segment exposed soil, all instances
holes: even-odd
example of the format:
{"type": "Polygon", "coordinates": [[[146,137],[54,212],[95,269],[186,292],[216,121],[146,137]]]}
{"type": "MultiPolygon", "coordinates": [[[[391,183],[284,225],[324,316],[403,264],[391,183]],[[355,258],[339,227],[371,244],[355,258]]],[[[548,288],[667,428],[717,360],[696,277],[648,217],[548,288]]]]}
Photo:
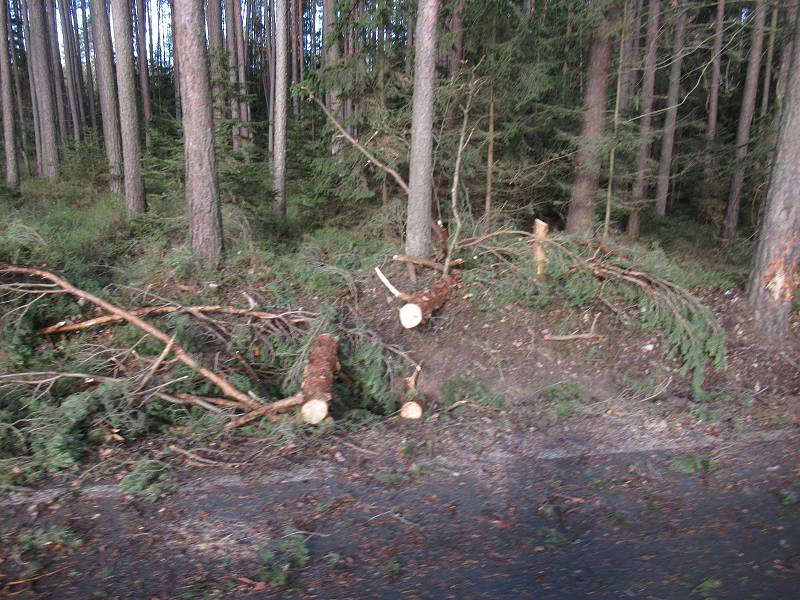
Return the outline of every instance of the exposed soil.
{"type": "MultiPolygon", "coordinates": [[[[664,360],[657,337],[632,325],[625,308],[602,305],[583,311],[559,308],[537,313],[512,305],[495,312],[477,312],[461,292],[423,330],[407,332],[398,325],[396,313],[377,284],[363,291],[360,315],[388,341],[398,344],[424,365],[418,385],[435,406],[443,383],[459,375],[476,380],[506,399],[501,408],[472,401],[412,423],[391,416],[355,433],[308,436],[269,452],[255,439],[215,447],[217,461],[246,465],[192,466],[186,457],[169,452],[167,439],[152,438],[138,447],[105,447],[87,463],[87,472],[75,479],[48,482],[38,489],[7,494],[0,508],[0,530],[10,542],[0,549],[0,597],[89,598],[526,598],[794,598],[800,575],[800,367],[800,328],[795,321],[792,338],[775,349],[753,328],[736,293],[706,299],[727,327],[729,365],[725,373],[708,372],[708,388],[719,391],[708,403],[695,402],[675,360],[664,360]],[[157,503],[121,492],[118,483],[133,458],[144,456],[167,459],[177,468],[180,486],[157,503]],[[309,562],[290,566],[285,584],[278,583],[259,551],[298,537],[304,540],[309,562]],[[13,532],[66,526],[82,541],[78,547],[53,542],[19,556],[13,532]],[[546,385],[576,381],[589,392],[578,404],[559,407],[542,392],[546,385]],[[599,340],[544,341],[544,334],[588,329],[597,312],[599,340]]],[[[413,290],[398,268],[391,278],[413,290]]]]}

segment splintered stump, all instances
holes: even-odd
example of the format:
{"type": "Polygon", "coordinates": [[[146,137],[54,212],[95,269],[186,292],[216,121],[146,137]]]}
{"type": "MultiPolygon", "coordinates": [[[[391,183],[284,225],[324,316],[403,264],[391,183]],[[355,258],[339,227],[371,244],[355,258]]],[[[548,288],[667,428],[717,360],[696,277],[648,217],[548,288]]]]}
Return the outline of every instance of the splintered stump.
{"type": "Polygon", "coordinates": [[[324,333],[316,337],[312,342],[302,384],[302,396],[304,401],[301,410],[304,422],[311,424],[318,424],[328,416],[328,407],[332,397],[333,380],[340,367],[337,355],[338,343],[336,338],[332,334],[324,333]]]}
{"type": "Polygon", "coordinates": [[[447,302],[458,283],[459,279],[458,273],[444,276],[433,284],[430,288],[408,296],[407,302],[400,310],[399,316],[402,326],[406,329],[412,329],[428,321],[432,314],[447,302]]]}

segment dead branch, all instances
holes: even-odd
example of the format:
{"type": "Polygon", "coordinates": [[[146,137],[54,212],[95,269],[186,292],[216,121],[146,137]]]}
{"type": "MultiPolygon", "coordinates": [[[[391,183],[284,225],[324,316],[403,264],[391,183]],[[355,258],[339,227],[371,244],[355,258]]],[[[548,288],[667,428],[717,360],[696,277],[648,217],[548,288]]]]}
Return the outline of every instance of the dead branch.
{"type": "Polygon", "coordinates": [[[138,386],[137,391],[144,389],[147,384],[160,367],[173,347],[175,337],[173,336],[157,358],[152,364],[138,386]]]}
{"type": "Polygon", "coordinates": [[[332,398],[333,380],[340,367],[337,353],[338,349],[338,341],[332,334],[324,333],[316,337],[312,342],[309,353],[309,358],[305,369],[301,391],[304,401],[301,410],[304,421],[310,424],[318,424],[328,416],[328,406],[332,398]]]}
{"type": "Polygon", "coordinates": [[[564,341],[586,339],[597,339],[604,338],[604,335],[595,333],[595,327],[601,313],[597,313],[594,318],[590,328],[590,331],[586,333],[578,333],[566,335],[546,335],[542,338],[547,341],[564,341]]]}
{"type": "MultiPolygon", "coordinates": [[[[153,316],[160,316],[168,314],[196,314],[213,313],[246,316],[262,320],[281,320],[291,324],[305,323],[313,319],[314,314],[303,311],[290,311],[282,313],[274,313],[244,309],[233,307],[214,305],[206,305],[185,307],[176,305],[148,307],[127,311],[132,316],[138,317],[153,316]]],[[[125,322],[125,318],[117,314],[110,314],[75,323],[61,322],[41,329],[37,332],[42,335],[49,335],[72,332],[107,324],[125,322]]]]}
{"type": "MultiPolygon", "coordinates": [[[[403,255],[395,255],[391,258],[396,262],[408,263],[424,267],[441,272],[443,272],[444,266],[439,262],[427,259],[414,257],[403,255]]],[[[465,260],[458,258],[460,259],[454,259],[450,264],[451,267],[459,266],[463,264],[465,260]]]]}
{"type": "Polygon", "coordinates": [[[301,392],[287,398],[273,402],[257,409],[231,419],[223,428],[226,430],[237,428],[248,424],[258,419],[269,416],[271,419],[276,412],[297,406],[303,404],[303,396],[301,392]]]}
{"type": "Polygon", "coordinates": [[[379,279],[389,291],[393,296],[403,301],[410,301],[412,295],[402,292],[395,287],[382,272],[379,267],[375,267],[375,272],[379,279]]]}
{"type": "Polygon", "coordinates": [[[434,224],[432,224],[433,227],[438,239],[439,248],[436,253],[435,258],[435,262],[441,262],[447,257],[449,248],[449,235],[447,229],[441,220],[439,220],[434,224]]]}
{"type": "MultiPolygon", "coordinates": [[[[164,332],[137,316],[90,293],[75,287],[64,279],[48,271],[42,269],[22,267],[0,263],[0,273],[11,273],[38,277],[49,281],[61,287],[64,291],[94,304],[124,321],[140,329],[165,344],[171,344],[171,338],[164,332]]],[[[235,388],[225,377],[202,366],[177,343],[173,343],[173,351],[176,357],[183,363],[219,388],[227,396],[253,408],[259,407],[261,403],[252,399],[246,394],[235,388]]]]}
{"type": "Polygon", "coordinates": [[[311,100],[315,101],[342,136],[346,139],[371,162],[388,174],[394,179],[407,195],[410,192],[407,184],[396,170],[381,162],[343,128],[336,118],[324,103],[320,101],[317,97],[307,86],[303,88],[308,93],[311,100]]]}
{"type": "Polygon", "coordinates": [[[459,285],[460,277],[458,271],[449,275],[445,275],[433,284],[429,289],[418,292],[409,297],[406,304],[400,310],[400,320],[403,327],[407,329],[412,329],[426,322],[434,312],[443,306],[451,296],[453,291],[459,285]]]}

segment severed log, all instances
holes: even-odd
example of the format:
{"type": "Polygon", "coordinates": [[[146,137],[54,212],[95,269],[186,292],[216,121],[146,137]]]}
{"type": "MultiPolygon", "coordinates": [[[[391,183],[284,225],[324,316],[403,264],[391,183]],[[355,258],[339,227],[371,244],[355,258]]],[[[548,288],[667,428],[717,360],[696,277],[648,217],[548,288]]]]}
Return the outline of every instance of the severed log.
{"type": "MultiPolygon", "coordinates": [[[[214,305],[207,305],[186,307],[173,305],[140,308],[128,311],[128,314],[138,317],[163,315],[178,313],[213,313],[246,316],[264,320],[275,320],[284,319],[291,324],[297,324],[309,321],[315,315],[301,311],[291,311],[283,313],[274,313],[243,309],[233,307],[214,305]]],[[[125,320],[122,316],[115,314],[110,314],[80,322],[72,323],[60,322],[50,326],[39,329],[38,333],[42,335],[49,335],[72,332],[107,324],[124,322],[125,320]]]]}
{"type": "Polygon", "coordinates": [[[430,288],[411,295],[401,309],[399,315],[402,326],[406,329],[412,329],[428,321],[432,314],[446,303],[459,283],[460,275],[455,272],[439,279],[430,288]]]}
{"type": "Polygon", "coordinates": [[[416,386],[418,377],[422,367],[418,364],[411,376],[405,379],[406,385],[408,389],[408,396],[401,408],[400,413],[401,418],[412,420],[420,419],[424,411],[423,397],[417,390],[416,386]]]}
{"type": "Polygon", "coordinates": [[[329,404],[332,398],[332,392],[333,380],[340,367],[337,354],[338,342],[334,336],[328,333],[322,333],[312,341],[308,361],[305,368],[301,391],[303,402],[301,412],[304,422],[311,424],[318,424],[327,417],[329,404]]]}

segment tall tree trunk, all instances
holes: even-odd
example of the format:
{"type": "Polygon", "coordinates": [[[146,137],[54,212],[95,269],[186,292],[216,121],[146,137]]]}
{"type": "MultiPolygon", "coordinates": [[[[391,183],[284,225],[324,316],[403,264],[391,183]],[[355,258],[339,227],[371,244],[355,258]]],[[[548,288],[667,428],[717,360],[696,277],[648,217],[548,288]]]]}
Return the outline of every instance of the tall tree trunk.
{"type": "Polygon", "coordinates": [[[50,51],[49,55],[50,61],[49,65],[51,72],[50,78],[53,84],[52,89],[55,98],[55,102],[57,110],[60,145],[62,155],[67,145],[68,132],[67,118],[64,101],[64,78],[61,59],[57,26],[56,21],[56,13],[55,0],[48,0],[46,3],[46,13],[49,30],[50,28],[48,39],[50,46],[50,51]]]}
{"type": "Polygon", "coordinates": [[[719,93],[721,77],[721,60],[725,14],[725,0],[717,0],[717,9],[715,23],[715,30],[712,61],[712,77],[709,89],[709,106],[708,121],[706,133],[708,146],[705,163],[705,173],[707,178],[712,177],[715,170],[716,162],[714,156],[714,145],[716,138],[718,119],[719,93]]]}
{"type": "Polygon", "coordinates": [[[97,131],[97,122],[96,118],[97,112],[91,54],[90,37],[87,16],[89,0],[82,0],[82,24],[84,44],[84,52],[86,65],[87,93],[89,97],[90,119],[92,129],[97,131]]]}
{"type": "MultiPolygon", "coordinates": [[[[300,80],[299,75],[299,69],[300,57],[299,45],[301,33],[298,30],[299,23],[298,14],[301,10],[301,0],[292,0],[290,10],[291,14],[290,23],[290,47],[291,79],[292,85],[298,84],[300,80]]],[[[300,113],[300,100],[299,96],[294,95],[292,99],[293,105],[293,111],[295,118],[299,119],[300,113]]]]}
{"type": "Polygon", "coordinates": [[[770,94],[772,81],[772,70],[779,12],[779,6],[775,4],[772,11],[766,61],[762,89],[762,99],[760,111],[760,119],[765,116],[769,107],[770,94]]]}
{"type": "Polygon", "coordinates": [[[639,53],[641,21],[641,0],[628,0],[627,17],[625,21],[626,32],[625,41],[621,58],[621,74],[619,99],[620,115],[625,117],[628,113],[634,84],[639,53]]]}
{"type": "Polygon", "coordinates": [[[224,91],[221,84],[224,79],[223,59],[224,49],[224,38],[222,28],[222,17],[221,0],[208,0],[207,21],[209,44],[213,101],[215,121],[218,125],[223,117],[224,108],[224,91]]]}
{"type": "Polygon", "coordinates": [[[274,4],[275,16],[275,48],[276,62],[274,76],[275,80],[274,115],[273,189],[274,193],[274,214],[279,223],[284,224],[286,220],[286,128],[287,124],[288,66],[287,60],[288,48],[287,0],[275,0],[274,4]]]}
{"type": "Polygon", "coordinates": [[[216,152],[214,141],[214,125],[208,63],[205,40],[205,24],[202,4],[196,0],[174,0],[176,47],[181,67],[179,83],[184,104],[182,115],[185,156],[185,188],[188,214],[190,243],[194,256],[212,265],[219,263],[222,253],[223,239],[216,152]]]}
{"type": "Polygon", "coordinates": [[[144,0],[136,0],[136,51],[138,60],[139,80],[142,109],[144,121],[145,145],[149,149],[152,143],[150,130],[150,126],[152,118],[152,111],[149,84],[149,72],[146,47],[146,26],[147,20],[145,16],[145,4],[144,0]]]}
{"type": "MultiPolygon", "coordinates": [[[[12,39],[8,21],[8,9],[7,0],[1,0],[0,5],[0,99],[2,105],[2,113],[5,160],[5,176],[6,186],[11,189],[17,188],[19,184],[19,175],[14,118],[14,112],[9,49],[9,39],[12,39]]],[[[19,126],[23,126],[22,121],[19,126]]]]}
{"type": "MultiPolygon", "coordinates": [[[[323,42],[325,50],[325,66],[329,68],[337,64],[339,60],[339,45],[337,35],[337,27],[336,0],[323,0],[323,42]]],[[[337,116],[340,114],[341,106],[338,90],[331,86],[327,93],[327,104],[333,114],[337,116]]],[[[332,135],[331,150],[332,154],[338,154],[340,147],[340,143],[336,134],[332,135]]]]}
{"type": "Polygon", "coordinates": [[[240,139],[244,142],[249,142],[251,138],[251,134],[249,126],[250,118],[250,113],[249,104],[246,97],[248,91],[247,87],[246,66],[246,56],[244,36],[242,25],[241,5],[240,0],[235,0],[234,5],[234,22],[237,60],[237,73],[240,117],[243,124],[239,131],[240,139]]]}
{"type": "Polygon", "coordinates": [[[411,147],[409,173],[409,185],[406,236],[406,254],[416,257],[427,258],[431,253],[431,215],[433,126],[434,110],[434,95],[436,84],[436,75],[437,19],[440,0],[420,0],[418,8],[415,41],[415,64],[411,135],[411,147]]]}
{"type": "Polygon", "coordinates": [[[70,25],[73,49],[73,60],[75,75],[76,86],[78,93],[78,103],[82,129],[87,126],[86,104],[84,95],[85,85],[81,59],[80,30],[77,20],[77,16],[76,5],[70,0],[67,5],[67,14],[70,25]]]}
{"type": "Polygon", "coordinates": [[[593,34],[588,66],[583,105],[583,121],[576,162],[575,172],[568,212],[566,230],[569,234],[584,238],[591,238],[594,232],[595,208],[601,164],[601,149],[605,125],[608,91],[608,73],[611,60],[612,41],[611,36],[612,24],[608,15],[604,15],[593,34]]]}
{"type": "Polygon", "coordinates": [[[239,150],[241,146],[240,127],[240,119],[238,92],[238,70],[236,62],[236,40],[234,10],[234,2],[240,0],[224,0],[225,4],[225,18],[226,48],[228,63],[228,77],[230,88],[229,109],[232,122],[233,120],[232,139],[233,150],[239,150]]]}
{"type": "Polygon", "coordinates": [[[451,17],[450,27],[453,38],[453,45],[449,59],[448,72],[450,79],[455,78],[460,71],[464,55],[464,13],[465,7],[464,0],[458,0],[453,9],[453,13],[451,17]]]}
{"type": "Polygon", "coordinates": [[[684,47],[688,18],[687,10],[680,0],[676,0],[678,14],[676,20],[672,62],[670,74],[665,121],[661,149],[656,197],[656,214],[662,217],[666,215],[667,203],[676,129],[681,75],[684,47]]]}
{"type": "MultiPolygon", "coordinates": [[[[490,79],[490,87],[488,135],[487,145],[486,182],[486,186],[484,204],[484,221],[489,224],[492,218],[493,188],[494,162],[495,114],[495,104],[496,100],[495,93],[496,81],[493,74],[490,79]]],[[[497,28],[497,13],[493,12],[492,18],[490,48],[494,50],[496,44],[497,28]]]]}
{"type": "Polygon", "coordinates": [[[789,318],[800,281],[800,203],[797,199],[797,191],[800,187],[800,42],[800,17],[795,20],[794,40],[786,105],[781,125],[776,157],[773,166],[768,194],[762,217],[758,244],[748,288],[748,300],[755,317],[766,334],[775,337],[785,337],[789,332],[789,318]]]}
{"type": "Polygon", "coordinates": [[[59,0],[59,12],[62,29],[62,34],[64,41],[67,84],[67,92],[72,124],[73,136],[76,146],[81,139],[81,125],[79,105],[80,104],[77,77],[77,72],[75,68],[73,59],[74,47],[72,43],[71,28],[71,24],[68,20],[68,16],[67,12],[69,9],[64,0],[59,0]]]}
{"type": "Polygon", "coordinates": [[[33,63],[33,70],[32,77],[35,81],[36,97],[37,102],[41,149],[41,175],[53,182],[58,180],[59,153],[56,111],[50,85],[52,74],[49,64],[49,45],[48,34],[49,30],[45,13],[44,3],[39,1],[31,1],[28,5],[30,40],[30,58],[33,63]]]}
{"type": "MultiPolygon", "coordinates": [[[[775,122],[780,125],[786,98],[789,75],[794,44],[798,43],[796,39],[790,39],[785,43],[781,53],[781,61],[776,86],[775,99],[776,103],[775,122]]],[[[788,25],[792,31],[796,24],[797,14],[790,12],[788,25]]]]}
{"type": "Polygon", "coordinates": [[[661,4],[659,0],[650,0],[647,25],[647,36],[646,41],[647,47],[642,88],[642,115],[640,120],[639,147],[636,164],[638,169],[632,192],[633,207],[628,220],[627,231],[628,236],[632,239],[638,238],[640,229],[641,209],[644,202],[648,186],[648,179],[651,145],[651,134],[655,79],[657,57],[659,25],[661,4]]]}
{"type": "MultiPolygon", "coordinates": [[[[20,77],[18,64],[19,60],[16,50],[16,46],[12,43],[10,50],[10,55],[15,91],[15,105],[17,120],[19,127],[20,154],[24,162],[25,170],[29,175],[33,174],[28,156],[28,140],[23,113],[23,104],[24,98],[22,92],[21,77],[20,77]]],[[[10,3],[7,8],[7,23],[11,23],[10,3]]],[[[18,5],[15,2],[15,14],[19,15],[18,5]]]]}
{"type": "Polygon", "coordinates": [[[729,196],[723,229],[723,238],[728,241],[735,237],[739,219],[740,208],[744,182],[744,162],[748,153],[751,125],[755,114],[757,93],[766,11],[765,0],[756,0],[755,8],[750,18],[753,22],[752,40],[737,132],[736,143],[736,165],[729,196]]]}
{"type": "Polygon", "coordinates": [[[109,19],[105,0],[92,0],[92,25],[96,64],[97,82],[99,94],[104,144],[108,163],[111,191],[122,196],[124,191],[123,184],[123,172],[122,147],[118,106],[118,98],[116,90],[109,19]]]}
{"type": "Polygon", "coordinates": [[[114,38],[116,45],[116,72],[122,142],[125,202],[127,211],[131,213],[144,213],[147,207],[141,168],[140,128],[136,94],[131,15],[129,0],[111,0],[113,14],[114,38]]]}
{"type": "Polygon", "coordinates": [[[36,56],[32,49],[30,30],[30,18],[27,6],[27,0],[21,0],[21,7],[15,4],[22,18],[24,35],[26,43],[26,52],[28,71],[28,79],[32,108],[32,115],[36,161],[37,167],[36,174],[40,177],[44,177],[44,158],[42,150],[42,136],[41,125],[39,119],[39,114],[38,97],[36,87],[36,56]]]}
{"type": "Polygon", "coordinates": [[[174,93],[175,111],[176,119],[181,120],[182,118],[182,96],[180,92],[180,61],[175,49],[175,21],[174,17],[173,0],[170,0],[172,44],[171,45],[171,53],[173,61],[173,73],[174,93]]]}

